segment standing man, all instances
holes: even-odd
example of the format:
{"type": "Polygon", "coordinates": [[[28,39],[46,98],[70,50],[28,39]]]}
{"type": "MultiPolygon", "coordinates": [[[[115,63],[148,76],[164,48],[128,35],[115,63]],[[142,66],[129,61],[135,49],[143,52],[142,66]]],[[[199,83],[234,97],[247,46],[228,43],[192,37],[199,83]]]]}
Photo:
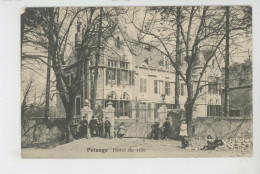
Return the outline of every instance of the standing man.
{"type": "Polygon", "coordinates": [[[105,118],[106,120],[104,124],[105,126],[105,135],[106,139],[108,134],[109,138],[110,138],[110,130],[111,124],[109,120],[108,121],[108,117],[105,118]]]}
{"type": "Polygon", "coordinates": [[[94,129],[96,132],[97,125],[97,121],[94,117],[93,115],[92,118],[89,123],[89,125],[91,137],[94,137],[94,129]]]}
{"type": "Polygon", "coordinates": [[[87,134],[88,126],[88,122],[86,116],[87,115],[83,116],[83,118],[81,122],[81,136],[82,138],[86,138],[87,140],[88,136],[87,134]]]}
{"type": "Polygon", "coordinates": [[[99,118],[98,123],[98,133],[101,138],[103,135],[103,122],[102,118],[99,118]]]}
{"type": "Polygon", "coordinates": [[[164,136],[164,140],[167,140],[169,135],[170,129],[170,121],[169,123],[168,118],[166,118],[166,120],[163,125],[164,132],[163,130],[164,136]]]}

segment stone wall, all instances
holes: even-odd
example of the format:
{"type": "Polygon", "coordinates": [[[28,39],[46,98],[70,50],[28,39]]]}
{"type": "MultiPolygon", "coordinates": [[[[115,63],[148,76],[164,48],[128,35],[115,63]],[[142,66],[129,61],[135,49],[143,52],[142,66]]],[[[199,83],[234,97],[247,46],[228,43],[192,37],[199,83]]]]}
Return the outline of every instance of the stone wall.
{"type": "Polygon", "coordinates": [[[24,147],[29,147],[33,145],[34,144],[51,143],[56,142],[60,142],[62,138],[63,134],[62,136],[61,130],[64,129],[64,120],[57,120],[49,125],[49,127],[46,126],[41,119],[36,119],[32,120],[26,120],[28,121],[22,123],[21,136],[21,146],[24,147]]]}
{"type": "Polygon", "coordinates": [[[198,118],[194,119],[193,128],[193,136],[196,137],[205,137],[208,135],[218,136],[220,138],[252,138],[253,136],[253,119],[251,118],[245,117],[247,118],[241,117],[231,117],[227,118],[213,117],[208,117],[204,118],[198,118]]]}

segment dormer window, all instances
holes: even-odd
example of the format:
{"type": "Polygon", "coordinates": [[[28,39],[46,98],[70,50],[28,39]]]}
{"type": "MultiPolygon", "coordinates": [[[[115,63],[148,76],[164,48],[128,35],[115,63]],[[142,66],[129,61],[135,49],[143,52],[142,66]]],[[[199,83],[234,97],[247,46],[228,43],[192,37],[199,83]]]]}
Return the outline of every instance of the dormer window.
{"type": "Polygon", "coordinates": [[[212,63],[212,67],[215,68],[215,60],[213,58],[212,63]]]}
{"type": "Polygon", "coordinates": [[[164,65],[164,63],[162,59],[159,63],[159,66],[163,67],[164,65]]]}
{"type": "Polygon", "coordinates": [[[129,66],[129,63],[127,62],[120,62],[120,68],[122,69],[126,69],[127,70],[129,66]]]}
{"type": "Polygon", "coordinates": [[[119,50],[120,48],[120,38],[121,37],[117,36],[116,41],[116,46],[119,50]]]}
{"type": "Polygon", "coordinates": [[[165,61],[165,68],[168,69],[169,67],[169,62],[167,61],[165,61]]]}
{"type": "Polygon", "coordinates": [[[116,68],[117,66],[117,61],[113,60],[108,60],[108,66],[112,68],[116,68]]]}

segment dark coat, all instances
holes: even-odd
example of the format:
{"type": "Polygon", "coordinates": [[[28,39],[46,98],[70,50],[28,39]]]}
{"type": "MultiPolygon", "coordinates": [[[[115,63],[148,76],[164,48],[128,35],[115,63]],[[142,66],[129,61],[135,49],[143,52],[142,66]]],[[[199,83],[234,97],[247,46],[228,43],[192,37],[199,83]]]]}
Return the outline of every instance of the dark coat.
{"type": "Polygon", "coordinates": [[[159,123],[156,123],[151,126],[153,132],[158,132],[159,130],[159,123]]]}
{"type": "Polygon", "coordinates": [[[110,121],[108,120],[106,120],[105,123],[105,129],[110,129],[111,125],[110,121]]]}
{"type": "Polygon", "coordinates": [[[169,131],[170,129],[170,122],[169,121],[165,121],[163,125],[165,131],[169,131]]]}
{"type": "Polygon", "coordinates": [[[100,121],[98,124],[98,128],[101,129],[103,129],[103,121],[100,121]]]}
{"type": "Polygon", "coordinates": [[[94,129],[97,128],[97,120],[93,119],[91,119],[89,123],[89,127],[90,129],[94,129]]]}
{"type": "Polygon", "coordinates": [[[82,128],[83,127],[87,127],[88,125],[88,121],[86,120],[82,120],[81,123],[82,128]]]}

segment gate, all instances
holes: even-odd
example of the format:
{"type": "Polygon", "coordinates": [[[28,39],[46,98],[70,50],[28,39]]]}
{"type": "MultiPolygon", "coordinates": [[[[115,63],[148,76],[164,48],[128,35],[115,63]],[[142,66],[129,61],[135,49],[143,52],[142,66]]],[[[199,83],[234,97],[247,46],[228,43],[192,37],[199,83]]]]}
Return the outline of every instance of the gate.
{"type": "Polygon", "coordinates": [[[151,132],[151,125],[154,124],[155,119],[157,119],[157,109],[155,108],[151,108],[151,104],[145,105],[145,103],[140,103],[134,108],[118,108],[117,112],[121,113],[120,116],[123,113],[129,113],[129,115],[127,114],[123,114],[123,116],[127,116],[131,115],[130,116],[129,119],[128,119],[125,117],[121,119],[119,116],[116,120],[116,125],[115,129],[118,129],[120,123],[123,122],[124,122],[125,126],[127,131],[126,132],[125,137],[131,137],[146,138],[148,137],[150,132],[151,132]],[[130,117],[134,117],[132,118],[130,118],[130,117]]]}

